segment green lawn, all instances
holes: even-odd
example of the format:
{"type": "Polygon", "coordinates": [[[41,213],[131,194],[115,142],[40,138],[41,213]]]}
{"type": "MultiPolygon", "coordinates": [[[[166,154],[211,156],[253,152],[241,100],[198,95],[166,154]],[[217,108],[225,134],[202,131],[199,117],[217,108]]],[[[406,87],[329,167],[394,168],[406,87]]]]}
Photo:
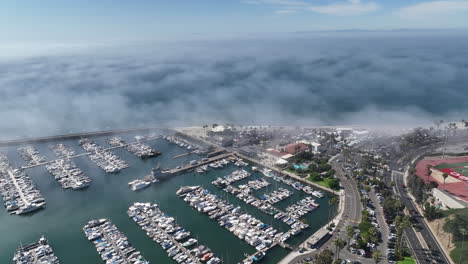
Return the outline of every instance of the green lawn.
{"type": "Polygon", "coordinates": [[[399,263],[397,264],[414,264],[416,263],[414,259],[415,258],[409,257],[405,257],[405,259],[397,262],[399,263]]]}
{"type": "Polygon", "coordinates": [[[464,264],[468,264],[468,243],[466,240],[462,249],[462,242],[460,241],[456,241],[455,244],[456,248],[450,252],[450,256],[454,262],[464,264]],[[459,262],[460,258],[460,253],[461,255],[461,262],[459,262]]]}
{"type": "Polygon", "coordinates": [[[310,178],[312,177],[307,177],[307,181],[308,180],[310,181],[318,184],[325,187],[330,188],[329,182],[328,184],[329,179],[325,178],[324,178],[320,181],[315,181],[310,178]]]}
{"type": "MultiPolygon", "coordinates": [[[[462,239],[458,239],[455,243],[456,248],[454,249],[450,252],[450,256],[454,262],[458,264],[461,259],[461,264],[468,264],[468,238],[465,237],[464,243],[462,239]],[[460,255],[461,253],[461,257],[460,259],[460,255]]],[[[453,209],[445,211],[444,212],[444,216],[455,215],[457,215],[460,219],[460,223],[459,225],[464,227],[468,225],[465,223],[468,223],[468,208],[463,208],[465,209],[453,209]]],[[[447,227],[448,223],[447,222],[444,226],[444,230],[447,231],[448,225],[447,227]]]]}

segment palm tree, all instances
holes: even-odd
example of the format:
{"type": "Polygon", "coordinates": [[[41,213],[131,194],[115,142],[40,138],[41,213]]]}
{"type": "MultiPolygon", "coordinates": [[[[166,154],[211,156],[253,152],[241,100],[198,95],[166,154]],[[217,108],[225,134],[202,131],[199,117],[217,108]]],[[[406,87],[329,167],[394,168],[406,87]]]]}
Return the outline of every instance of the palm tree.
{"type": "Polygon", "coordinates": [[[346,227],[346,232],[348,239],[348,245],[350,242],[351,237],[354,235],[354,226],[350,225],[349,225],[347,226],[346,227]]]}
{"type": "Polygon", "coordinates": [[[328,225],[330,225],[330,220],[331,210],[334,204],[335,204],[339,201],[338,200],[336,196],[333,196],[332,198],[328,200],[328,206],[329,204],[328,213],[328,225]]]}
{"type": "Polygon", "coordinates": [[[447,173],[443,173],[443,175],[442,175],[444,179],[444,190],[445,188],[446,179],[449,175],[447,173]]]}
{"type": "Polygon", "coordinates": [[[380,251],[378,250],[376,250],[373,254],[372,256],[376,264],[379,263],[382,255],[380,251]]]}
{"type": "Polygon", "coordinates": [[[427,164],[426,166],[427,170],[427,177],[428,183],[430,181],[429,178],[432,172],[431,167],[432,169],[432,165],[431,164],[427,164]]]}
{"type": "Polygon", "coordinates": [[[339,258],[339,256],[340,250],[344,248],[346,244],[347,243],[340,238],[338,238],[333,241],[333,244],[334,242],[337,258],[338,260],[339,258]]]}

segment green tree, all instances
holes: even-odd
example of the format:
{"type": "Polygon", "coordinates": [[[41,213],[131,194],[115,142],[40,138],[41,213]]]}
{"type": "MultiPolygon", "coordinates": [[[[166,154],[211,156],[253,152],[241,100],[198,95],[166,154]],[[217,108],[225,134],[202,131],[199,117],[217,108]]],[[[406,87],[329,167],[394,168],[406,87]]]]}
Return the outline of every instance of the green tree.
{"type": "Polygon", "coordinates": [[[335,246],[336,257],[339,258],[339,256],[340,250],[344,248],[346,244],[346,242],[340,238],[338,238],[333,241],[333,242],[335,246]]]}
{"type": "Polygon", "coordinates": [[[346,232],[348,239],[348,245],[350,242],[350,240],[354,234],[354,230],[355,230],[354,226],[350,225],[346,226],[346,232]]]}
{"type": "Polygon", "coordinates": [[[444,183],[444,188],[445,190],[446,179],[449,175],[447,173],[443,173],[443,175],[442,175],[444,179],[443,185],[444,183]]]}
{"type": "Polygon", "coordinates": [[[427,181],[430,182],[430,177],[432,173],[432,169],[431,171],[432,166],[431,164],[427,164],[426,166],[427,172],[427,181]]]}
{"type": "Polygon", "coordinates": [[[332,251],[328,249],[325,249],[323,250],[315,256],[315,263],[318,264],[332,264],[333,262],[333,253],[332,251]]]}
{"type": "Polygon", "coordinates": [[[329,204],[328,213],[328,222],[330,225],[330,218],[332,209],[334,205],[338,202],[338,198],[335,196],[334,196],[328,200],[328,206],[329,204]]]}
{"type": "Polygon", "coordinates": [[[382,255],[380,251],[378,250],[377,250],[373,252],[372,257],[376,264],[380,262],[382,255]]]}
{"type": "Polygon", "coordinates": [[[369,242],[376,243],[378,242],[378,233],[379,233],[378,229],[373,226],[369,228],[368,232],[369,238],[369,242]]]}

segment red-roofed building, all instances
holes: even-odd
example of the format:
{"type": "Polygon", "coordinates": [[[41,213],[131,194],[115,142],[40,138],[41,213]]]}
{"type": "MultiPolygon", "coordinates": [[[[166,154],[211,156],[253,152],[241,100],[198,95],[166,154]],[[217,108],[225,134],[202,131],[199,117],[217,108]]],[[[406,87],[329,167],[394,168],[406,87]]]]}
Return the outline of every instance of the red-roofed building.
{"type": "Polygon", "coordinates": [[[290,154],[294,155],[300,152],[301,152],[305,151],[309,149],[308,145],[307,145],[303,143],[292,143],[294,144],[290,144],[284,147],[284,151],[290,154]]]}

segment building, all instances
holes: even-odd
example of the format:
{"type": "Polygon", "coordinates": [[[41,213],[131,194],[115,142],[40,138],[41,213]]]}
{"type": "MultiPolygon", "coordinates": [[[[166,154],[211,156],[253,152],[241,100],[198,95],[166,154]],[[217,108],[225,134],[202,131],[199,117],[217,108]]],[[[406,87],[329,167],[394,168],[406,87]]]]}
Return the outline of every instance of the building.
{"type": "Polygon", "coordinates": [[[212,141],[221,146],[224,147],[232,146],[233,144],[233,138],[229,136],[223,136],[217,135],[212,137],[212,141]]]}
{"type": "Polygon", "coordinates": [[[239,149],[239,153],[248,157],[256,157],[257,155],[257,153],[253,147],[243,147],[239,149]]]}
{"type": "Polygon", "coordinates": [[[303,143],[310,146],[312,152],[315,153],[320,153],[321,151],[321,144],[315,141],[303,140],[296,142],[299,143],[303,143]]]}
{"type": "Polygon", "coordinates": [[[436,199],[435,204],[439,206],[442,209],[457,209],[468,208],[467,203],[457,200],[453,198],[449,195],[447,194],[443,191],[433,187],[432,192],[433,195],[436,199]]]}
{"type": "Polygon", "coordinates": [[[287,145],[284,148],[284,152],[288,153],[289,154],[294,155],[296,154],[304,151],[308,151],[309,149],[308,145],[307,145],[303,143],[295,143],[287,145]]]}

